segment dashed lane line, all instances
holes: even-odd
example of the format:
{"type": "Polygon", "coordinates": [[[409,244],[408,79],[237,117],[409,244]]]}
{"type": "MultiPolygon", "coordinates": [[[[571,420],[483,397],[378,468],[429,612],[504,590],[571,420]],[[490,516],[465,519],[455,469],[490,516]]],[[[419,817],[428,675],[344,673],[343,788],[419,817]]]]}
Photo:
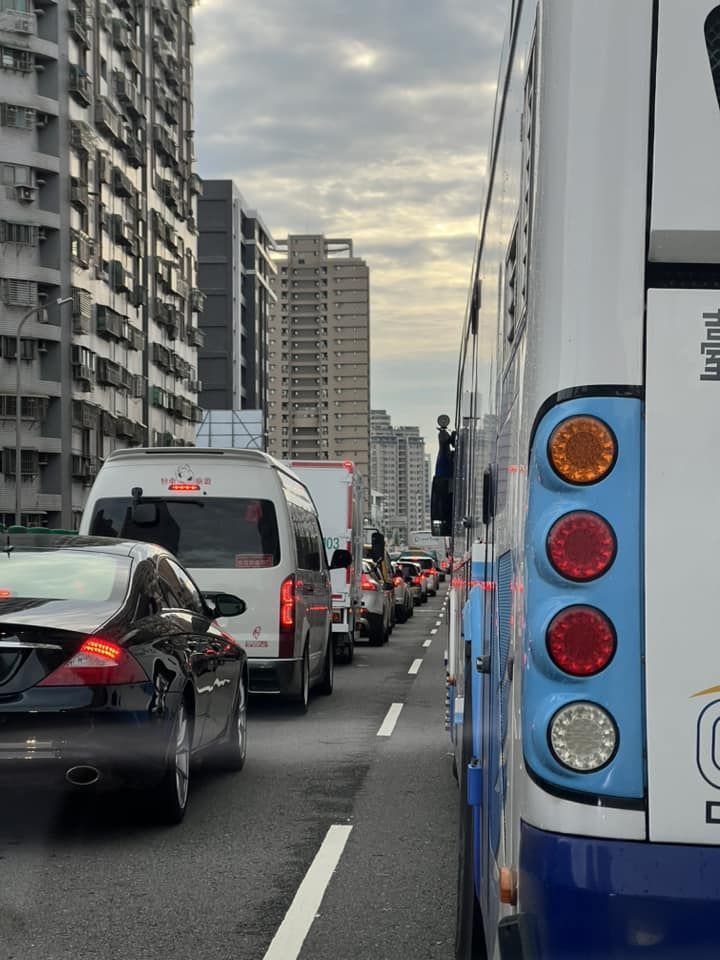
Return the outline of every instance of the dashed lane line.
{"type": "Polygon", "coordinates": [[[412,664],[408,671],[408,675],[417,675],[422,665],[423,661],[422,659],[415,659],[412,664]]]}
{"type": "Polygon", "coordinates": [[[428,648],[431,646],[432,642],[432,636],[424,641],[423,646],[424,648],[428,648]]]}
{"type": "Polygon", "coordinates": [[[436,635],[438,631],[437,627],[432,629],[431,629],[430,633],[432,637],[433,636],[436,635]]]}
{"type": "Polygon", "coordinates": [[[262,960],[296,960],[300,952],[320,906],[325,892],[346,845],[352,826],[346,825],[332,825],[298,889],[294,899],[267,951],[262,960]]]}
{"type": "Polygon", "coordinates": [[[393,732],[401,711],[403,707],[403,703],[392,703],[376,735],[379,737],[390,737],[393,732]]]}

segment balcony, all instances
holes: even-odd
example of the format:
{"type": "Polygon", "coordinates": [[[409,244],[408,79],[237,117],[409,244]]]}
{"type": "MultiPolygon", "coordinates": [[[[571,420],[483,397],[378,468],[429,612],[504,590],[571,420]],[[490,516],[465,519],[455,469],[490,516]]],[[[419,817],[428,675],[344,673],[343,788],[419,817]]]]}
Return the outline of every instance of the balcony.
{"type": "Polygon", "coordinates": [[[120,261],[115,260],[110,262],[109,279],[111,288],[117,292],[123,291],[127,292],[132,289],[133,283],[132,275],[126,270],[120,261]]]}
{"type": "Polygon", "coordinates": [[[118,341],[124,339],[126,318],[116,311],[105,305],[98,305],[97,310],[96,327],[98,335],[105,339],[118,341]]]}
{"type": "Polygon", "coordinates": [[[198,327],[188,326],[187,331],[187,342],[190,346],[194,346],[200,348],[204,346],[205,340],[205,334],[198,327]]]}
{"type": "Polygon", "coordinates": [[[87,12],[85,5],[77,0],[74,4],[74,9],[68,10],[68,21],[71,34],[88,50],[90,46],[87,12]]]}
{"type": "Polygon", "coordinates": [[[84,268],[88,269],[94,250],[94,244],[92,239],[81,231],[71,229],[71,258],[74,263],[84,268]]]}
{"type": "Polygon", "coordinates": [[[123,143],[122,121],[109,101],[104,98],[97,98],[95,104],[95,124],[102,133],[108,136],[113,140],[119,143],[123,143]]]}
{"type": "Polygon", "coordinates": [[[203,196],[203,182],[197,173],[191,173],[189,180],[189,186],[191,193],[199,196],[203,196]]]}
{"type": "Polygon", "coordinates": [[[130,43],[124,53],[125,62],[137,72],[142,74],[144,67],[142,49],[133,39],[130,43]]]}
{"type": "Polygon", "coordinates": [[[193,288],[191,294],[191,301],[192,311],[198,313],[203,313],[205,306],[206,296],[200,288],[193,288]]]}
{"type": "Polygon", "coordinates": [[[121,387],[125,386],[124,368],[119,364],[106,358],[99,357],[97,361],[97,382],[104,385],[108,385],[116,387],[121,387]]]}
{"type": "Polygon", "coordinates": [[[115,47],[122,51],[127,50],[132,40],[130,28],[125,20],[118,18],[113,18],[112,23],[112,36],[115,47]]]}
{"type": "Polygon", "coordinates": [[[134,255],[137,247],[137,238],[134,230],[130,224],[124,220],[121,214],[111,214],[108,223],[109,232],[112,240],[125,248],[134,255]]]}
{"type": "Polygon", "coordinates": [[[144,104],[142,95],[138,89],[132,84],[127,76],[119,71],[113,71],[114,90],[119,102],[125,109],[129,113],[137,117],[144,116],[145,112],[144,104]]]}
{"type": "Polygon", "coordinates": [[[85,106],[89,107],[92,101],[92,83],[86,71],[75,64],[70,64],[69,71],[69,93],[76,101],[85,106]]]}
{"type": "Polygon", "coordinates": [[[128,344],[129,349],[137,351],[143,350],[145,346],[145,336],[142,330],[127,322],[125,328],[125,338],[128,344]]]}
{"type": "Polygon", "coordinates": [[[89,125],[82,121],[71,121],[70,130],[70,142],[72,147],[76,150],[83,151],[87,153],[94,149],[93,133],[89,125]]]}
{"type": "Polygon", "coordinates": [[[0,12],[0,30],[23,35],[37,35],[37,18],[35,14],[31,12],[24,12],[10,9],[0,12]]]}
{"type": "Polygon", "coordinates": [[[145,152],[143,144],[135,137],[132,135],[126,138],[124,145],[125,153],[129,164],[136,169],[143,165],[145,152]]]}
{"type": "Polygon", "coordinates": [[[73,379],[85,385],[88,390],[95,380],[95,374],[93,369],[88,363],[78,362],[73,362],[72,367],[72,375],[73,379]]]}
{"type": "Polygon", "coordinates": [[[152,345],[152,358],[155,365],[165,372],[172,372],[172,355],[171,351],[161,344],[154,342],[152,345]]]}
{"type": "Polygon", "coordinates": [[[180,191],[173,181],[160,178],[157,182],[158,193],[167,206],[177,211],[181,201],[180,191]]]}
{"type": "Polygon", "coordinates": [[[177,154],[177,145],[166,130],[159,124],[154,124],[152,128],[152,136],[158,152],[174,162],[176,162],[177,154]]]}
{"type": "Polygon", "coordinates": [[[72,305],[73,333],[80,335],[89,334],[91,321],[92,309],[92,296],[90,292],[81,288],[72,287],[72,305]]]}
{"type": "Polygon", "coordinates": [[[112,174],[112,185],[113,191],[117,196],[125,198],[130,198],[134,196],[135,192],[132,182],[126,174],[118,167],[113,167],[112,174]]]}
{"type": "Polygon", "coordinates": [[[72,177],[71,184],[71,203],[75,208],[79,208],[83,210],[87,210],[89,203],[89,184],[77,177],[72,177]]]}

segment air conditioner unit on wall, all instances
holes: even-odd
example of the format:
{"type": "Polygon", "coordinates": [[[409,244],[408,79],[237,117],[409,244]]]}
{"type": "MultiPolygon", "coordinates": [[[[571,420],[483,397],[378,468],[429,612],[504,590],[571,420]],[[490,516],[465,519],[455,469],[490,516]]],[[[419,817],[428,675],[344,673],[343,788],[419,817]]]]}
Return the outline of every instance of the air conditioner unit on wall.
{"type": "Polygon", "coordinates": [[[30,202],[34,201],[37,189],[35,186],[23,185],[19,184],[15,186],[16,196],[19,202],[30,202]]]}

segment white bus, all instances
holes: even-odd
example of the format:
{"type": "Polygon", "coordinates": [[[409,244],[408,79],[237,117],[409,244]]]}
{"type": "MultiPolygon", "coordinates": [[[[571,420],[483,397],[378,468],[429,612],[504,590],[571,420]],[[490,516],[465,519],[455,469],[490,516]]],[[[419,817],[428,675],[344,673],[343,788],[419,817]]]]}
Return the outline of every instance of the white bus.
{"type": "Polygon", "coordinates": [[[720,527],[713,519],[720,453],[720,4],[713,0],[514,0],[503,47],[487,182],[459,364],[454,445],[453,557],[464,565],[453,573],[448,672],[448,720],[461,788],[457,958],[706,958],[720,956],[720,667],[716,612],[720,527]]]}

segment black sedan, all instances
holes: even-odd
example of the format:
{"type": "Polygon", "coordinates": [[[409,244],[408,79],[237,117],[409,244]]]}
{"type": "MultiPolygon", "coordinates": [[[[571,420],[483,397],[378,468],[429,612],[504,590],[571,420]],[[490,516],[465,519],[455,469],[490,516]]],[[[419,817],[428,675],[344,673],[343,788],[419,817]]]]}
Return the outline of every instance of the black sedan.
{"type": "Polygon", "coordinates": [[[166,822],[180,822],[187,807],[192,758],[203,751],[228,768],[239,770],[245,762],[248,677],[247,657],[236,641],[217,626],[214,618],[238,615],[246,608],[242,600],[227,594],[201,594],[184,568],[165,549],[149,544],[88,537],[51,537],[23,534],[0,538],[0,775],[14,783],[67,784],[82,790],[94,785],[131,787],[147,791],[147,804],[166,822]]]}

